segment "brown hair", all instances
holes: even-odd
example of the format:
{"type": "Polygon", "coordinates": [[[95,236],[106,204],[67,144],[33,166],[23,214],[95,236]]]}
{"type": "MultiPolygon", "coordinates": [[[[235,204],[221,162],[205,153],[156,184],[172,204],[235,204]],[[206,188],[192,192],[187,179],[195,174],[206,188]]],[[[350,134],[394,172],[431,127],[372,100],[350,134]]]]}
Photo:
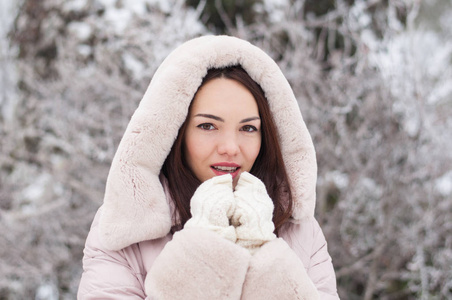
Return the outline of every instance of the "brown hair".
{"type": "MultiPolygon", "coordinates": [[[[210,69],[204,78],[201,86],[212,79],[219,78],[225,78],[234,80],[240,83],[250,91],[256,100],[261,120],[261,131],[262,137],[261,148],[250,173],[259,178],[265,184],[268,193],[274,204],[273,221],[275,225],[275,233],[291,217],[293,203],[287,175],[277,135],[276,127],[266,98],[262,89],[247,73],[241,66],[234,66],[220,69],[210,69]]],[[[190,209],[190,200],[197,188],[201,183],[188,166],[185,159],[184,150],[184,138],[187,125],[187,119],[179,130],[177,138],[173,145],[170,153],[164,163],[162,170],[168,181],[169,192],[174,202],[179,219],[180,224],[173,230],[179,230],[191,216],[190,209]]]]}

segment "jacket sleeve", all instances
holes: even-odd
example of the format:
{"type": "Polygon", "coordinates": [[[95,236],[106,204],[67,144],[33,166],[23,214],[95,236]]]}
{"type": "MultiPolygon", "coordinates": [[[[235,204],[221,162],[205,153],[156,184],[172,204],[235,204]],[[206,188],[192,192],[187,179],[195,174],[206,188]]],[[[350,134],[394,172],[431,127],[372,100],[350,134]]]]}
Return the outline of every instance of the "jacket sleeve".
{"type": "Polygon", "coordinates": [[[302,262],[283,239],[279,238],[266,243],[256,252],[251,260],[250,265],[243,288],[242,299],[267,299],[271,300],[286,299],[315,300],[321,299],[317,290],[310,278],[308,276],[302,262]]]}
{"type": "MultiPolygon", "coordinates": [[[[136,266],[132,266],[126,257],[131,257],[134,249],[130,248],[118,251],[112,251],[104,250],[100,242],[98,234],[98,228],[99,210],[94,220],[87,238],[84,251],[83,264],[83,273],[79,287],[77,299],[85,300],[98,299],[145,299],[143,280],[144,276],[136,266]]],[[[140,255],[136,255],[132,257],[140,257],[140,255]]]]}
{"type": "Polygon", "coordinates": [[[332,259],[328,252],[327,246],[327,242],[318,222],[313,218],[311,222],[312,226],[313,241],[310,253],[310,261],[308,269],[308,274],[319,291],[320,297],[322,299],[330,300],[339,299],[337,292],[335,271],[332,263],[332,259]]]}
{"type": "Polygon", "coordinates": [[[339,299],[336,289],[336,280],[331,258],[328,253],[325,239],[318,223],[313,219],[294,225],[290,225],[281,238],[268,242],[257,251],[251,260],[243,289],[243,299],[339,299]]]}
{"type": "Polygon", "coordinates": [[[153,299],[240,299],[243,285],[251,256],[247,250],[211,231],[203,228],[186,228],[174,234],[172,241],[167,243],[165,247],[155,261],[147,275],[145,284],[147,296],[153,299]]]}
{"type": "Polygon", "coordinates": [[[315,218],[310,218],[302,221],[298,224],[288,223],[286,234],[286,240],[293,250],[302,261],[304,266],[306,269],[308,274],[318,291],[321,299],[340,299],[337,293],[335,272],[334,270],[331,257],[328,252],[326,240],[320,226],[315,218]]]}

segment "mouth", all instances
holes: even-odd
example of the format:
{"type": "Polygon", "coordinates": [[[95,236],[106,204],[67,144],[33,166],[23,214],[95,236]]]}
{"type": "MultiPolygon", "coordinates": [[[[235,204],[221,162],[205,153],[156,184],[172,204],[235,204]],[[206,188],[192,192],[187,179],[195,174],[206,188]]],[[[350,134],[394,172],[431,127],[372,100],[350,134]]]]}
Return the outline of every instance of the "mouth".
{"type": "Polygon", "coordinates": [[[231,174],[234,179],[238,174],[240,169],[240,166],[234,163],[219,163],[211,166],[211,168],[215,174],[215,175],[219,176],[220,175],[231,174]]]}

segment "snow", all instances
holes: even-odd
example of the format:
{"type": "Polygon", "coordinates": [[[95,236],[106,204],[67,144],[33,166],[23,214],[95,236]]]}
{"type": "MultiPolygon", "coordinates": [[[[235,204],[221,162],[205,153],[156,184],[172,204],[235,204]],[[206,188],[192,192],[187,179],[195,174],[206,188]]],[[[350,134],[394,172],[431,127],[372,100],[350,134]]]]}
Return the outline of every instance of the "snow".
{"type": "Polygon", "coordinates": [[[93,33],[92,28],[90,25],[84,22],[72,22],[68,24],[68,29],[69,33],[74,35],[76,38],[83,42],[89,39],[93,33]]]}
{"type": "Polygon", "coordinates": [[[441,15],[439,22],[440,20],[440,25],[443,30],[450,35],[452,35],[452,21],[451,23],[452,17],[452,11],[448,11],[441,15]]]}
{"type": "Polygon", "coordinates": [[[428,106],[433,106],[452,97],[452,68],[450,62],[452,58],[452,43],[442,39],[436,32],[425,30],[408,31],[385,38],[378,48],[370,48],[369,63],[379,69],[383,78],[393,95],[397,99],[394,103],[394,110],[403,117],[404,130],[413,138],[419,132],[421,124],[427,118],[428,106]]]}
{"type": "Polygon", "coordinates": [[[109,8],[106,12],[104,16],[104,17],[108,24],[112,26],[116,34],[121,35],[122,35],[130,22],[132,18],[132,12],[126,9],[109,8]]]}
{"type": "MultiPolygon", "coordinates": [[[[171,11],[172,7],[173,3],[174,5],[174,0],[173,1],[163,0],[150,0],[149,2],[153,5],[155,5],[160,8],[161,11],[165,13],[169,13],[171,11]]],[[[129,0],[132,1],[134,0],[129,0]]],[[[180,3],[180,0],[179,1],[180,3]]]]}
{"type": "Polygon", "coordinates": [[[445,75],[450,75],[450,61],[452,54],[452,44],[447,41],[443,41],[436,33],[429,31],[419,31],[405,32],[385,40],[382,47],[370,55],[370,62],[380,69],[384,78],[388,81],[394,94],[399,95],[407,93],[413,93],[415,87],[413,83],[423,85],[427,84],[422,81],[422,77],[431,78],[441,78],[445,75]]]}
{"type": "Polygon", "coordinates": [[[35,300],[57,300],[59,299],[59,295],[58,290],[54,284],[50,283],[44,283],[38,287],[35,298],[35,300]]]}
{"type": "Polygon", "coordinates": [[[92,54],[92,47],[88,45],[87,45],[82,44],[77,46],[77,51],[81,56],[86,58],[87,57],[92,54]]]}
{"type": "Polygon", "coordinates": [[[339,189],[345,189],[349,184],[349,177],[347,174],[343,173],[338,170],[334,170],[332,171],[327,173],[323,176],[318,178],[318,183],[319,185],[332,184],[339,189]]]}
{"type": "Polygon", "coordinates": [[[4,42],[6,37],[6,35],[9,30],[11,25],[14,20],[18,6],[20,3],[19,1],[11,0],[3,0],[1,1],[0,2],[0,21],[2,26],[0,26],[0,37],[2,42],[4,42]]]}
{"type": "Polygon", "coordinates": [[[406,118],[404,125],[404,128],[409,135],[411,137],[415,137],[419,132],[421,125],[419,118],[417,115],[413,115],[410,117],[406,118]]]}
{"type": "Polygon", "coordinates": [[[263,3],[263,10],[268,13],[269,22],[276,23],[284,21],[285,15],[288,8],[290,4],[289,1],[285,0],[264,0],[263,3]]]}
{"type": "Polygon", "coordinates": [[[140,16],[145,15],[146,13],[146,2],[150,2],[149,1],[137,0],[123,0],[122,3],[125,9],[126,9],[140,16]]]}
{"type": "MultiPolygon", "coordinates": [[[[98,0],[108,11],[114,10],[118,10],[123,11],[118,14],[125,14],[124,11],[126,11],[132,14],[139,16],[145,16],[148,12],[146,7],[150,6],[159,8],[162,12],[167,13],[171,12],[172,5],[174,1],[160,0],[124,0],[120,1],[114,0],[98,0]]],[[[119,20],[122,22],[123,20],[119,20]]]]}
{"type": "Polygon", "coordinates": [[[446,197],[447,196],[452,196],[452,170],[445,174],[441,177],[435,180],[435,188],[437,192],[446,197]]]}
{"type": "Polygon", "coordinates": [[[105,7],[107,8],[111,8],[115,7],[115,6],[117,2],[117,0],[96,0],[105,7]]]}
{"type": "Polygon", "coordinates": [[[144,73],[145,68],[144,64],[131,54],[128,52],[124,52],[122,56],[125,65],[127,69],[131,71],[134,78],[134,79],[138,80],[142,78],[145,74],[144,73]]]}
{"type": "Polygon", "coordinates": [[[63,10],[67,12],[74,11],[79,11],[83,9],[83,8],[87,6],[87,0],[68,0],[70,1],[65,1],[63,4],[63,10]]]}
{"type": "Polygon", "coordinates": [[[20,2],[13,0],[2,0],[0,3],[0,111],[1,117],[9,124],[14,120],[15,107],[18,101],[15,87],[17,80],[17,75],[15,65],[10,59],[14,54],[15,49],[10,49],[10,44],[8,40],[7,35],[12,25],[20,2]]]}
{"type": "Polygon", "coordinates": [[[370,25],[372,21],[370,15],[364,10],[368,7],[364,1],[360,0],[361,1],[356,1],[350,10],[349,15],[348,25],[352,28],[356,29],[359,28],[364,28],[370,25]]]}
{"type": "Polygon", "coordinates": [[[364,193],[366,193],[377,199],[381,197],[383,193],[383,191],[382,187],[377,184],[374,179],[368,177],[364,177],[359,180],[359,182],[358,186],[359,186],[363,189],[364,193]]]}
{"type": "Polygon", "coordinates": [[[52,176],[46,173],[44,173],[40,175],[28,186],[22,192],[23,197],[29,202],[36,202],[40,200],[44,197],[45,194],[47,189],[51,183],[52,181],[52,176]]]}

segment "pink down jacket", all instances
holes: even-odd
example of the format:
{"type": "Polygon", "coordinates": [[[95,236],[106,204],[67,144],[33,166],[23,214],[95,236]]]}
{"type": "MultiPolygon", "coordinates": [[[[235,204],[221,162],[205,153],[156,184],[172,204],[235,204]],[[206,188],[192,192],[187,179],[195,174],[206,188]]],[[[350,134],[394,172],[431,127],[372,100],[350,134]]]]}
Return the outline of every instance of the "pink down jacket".
{"type": "Polygon", "coordinates": [[[336,280],[332,261],[327,249],[327,243],[320,227],[314,217],[317,168],[314,147],[291,87],[275,62],[262,50],[241,39],[225,36],[204,36],[189,41],[176,48],[164,61],[154,75],[148,88],[130,122],[115,154],[107,180],[103,204],[96,214],[85,245],[83,263],[83,271],[77,299],[339,299],[336,289],[336,280]],[[280,228],[280,237],[266,243],[253,253],[211,231],[201,228],[185,228],[171,235],[171,228],[176,223],[173,207],[160,174],[161,168],[188,113],[189,106],[208,69],[240,64],[264,90],[276,127],[294,203],[291,221],[280,228]],[[318,290],[313,298],[302,291],[318,290]]]}

